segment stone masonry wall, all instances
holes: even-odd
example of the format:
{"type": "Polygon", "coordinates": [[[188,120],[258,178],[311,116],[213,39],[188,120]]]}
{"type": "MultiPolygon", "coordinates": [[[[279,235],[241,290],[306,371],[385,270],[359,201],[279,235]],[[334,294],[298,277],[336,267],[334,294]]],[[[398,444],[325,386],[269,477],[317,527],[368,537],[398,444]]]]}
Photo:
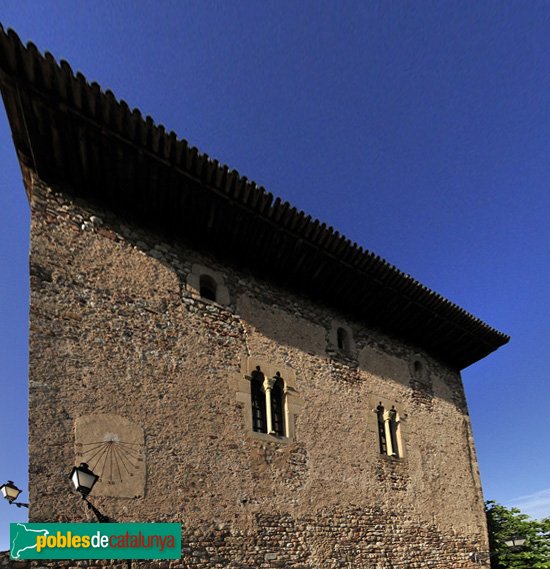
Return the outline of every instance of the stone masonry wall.
{"type": "MultiPolygon", "coordinates": [[[[81,447],[75,445],[75,420],[84,416],[97,416],[99,422],[115,415],[133,422],[145,435],[139,458],[145,462],[145,485],[138,497],[121,497],[115,484],[108,494],[91,496],[101,511],[118,521],[172,521],[182,523],[183,558],[176,562],[134,562],[133,567],[238,568],[455,568],[480,567],[469,559],[473,551],[488,551],[481,489],[460,375],[418,350],[315,304],[177,244],[168,243],[91,204],[71,200],[34,179],[29,185],[32,210],[29,411],[30,521],[93,521],[81,500],[70,491],[67,474],[79,459],[81,447]],[[253,357],[294,370],[297,394],[304,403],[295,416],[295,440],[283,441],[255,436],[246,427],[247,402],[237,399],[234,385],[243,377],[242,358],[253,357]],[[380,455],[375,408],[379,401],[392,402],[401,410],[405,454],[402,460],[380,455]],[[197,263],[221,274],[230,298],[227,306],[200,299],[186,283],[197,263]],[[334,345],[334,330],[341,322],[353,333],[353,346],[345,354],[334,345]]],[[[43,566],[71,567],[77,563],[56,563],[43,566]]]]}

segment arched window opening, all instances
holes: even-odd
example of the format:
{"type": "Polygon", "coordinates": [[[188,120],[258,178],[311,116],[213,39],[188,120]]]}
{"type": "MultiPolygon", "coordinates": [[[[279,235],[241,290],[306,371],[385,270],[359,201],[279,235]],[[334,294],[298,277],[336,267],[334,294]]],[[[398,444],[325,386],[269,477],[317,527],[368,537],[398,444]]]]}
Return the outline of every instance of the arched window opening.
{"type": "Polygon", "coordinates": [[[284,445],[295,439],[295,418],[305,403],[297,388],[295,371],[282,362],[267,361],[255,356],[242,357],[241,364],[241,376],[234,378],[233,383],[236,389],[236,396],[242,415],[243,425],[246,435],[254,440],[284,445]]]}
{"type": "Polygon", "coordinates": [[[285,436],[284,410],[284,384],[283,380],[280,376],[279,372],[277,372],[271,391],[271,406],[272,432],[269,434],[274,434],[280,436],[285,436]]]}
{"type": "Polygon", "coordinates": [[[349,351],[349,334],[344,328],[340,327],[337,330],[337,345],[340,350],[347,352],[349,351]]]}
{"type": "Polygon", "coordinates": [[[384,408],[380,402],[377,408],[378,430],[379,441],[380,453],[383,454],[387,454],[387,448],[385,428],[384,419],[384,408]]]}
{"type": "Polygon", "coordinates": [[[419,360],[415,360],[414,363],[414,372],[416,377],[419,377],[422,373],[422,364],[419,360]]]}
{"type": "Polygon", "coordinates": [[[213,301],[216,301],[216,293],[217,285],[213,278],[208,275],[200,275],[200,296],[205,299],[213,301]]]}
{"type": "Polygon", "coordinates": [[[266,399],[263,385],[265,378],[259,366],[251,373],[251,395],[252,417],[252,425],[255,432],[267,433],[267,424],[266,399]]]}

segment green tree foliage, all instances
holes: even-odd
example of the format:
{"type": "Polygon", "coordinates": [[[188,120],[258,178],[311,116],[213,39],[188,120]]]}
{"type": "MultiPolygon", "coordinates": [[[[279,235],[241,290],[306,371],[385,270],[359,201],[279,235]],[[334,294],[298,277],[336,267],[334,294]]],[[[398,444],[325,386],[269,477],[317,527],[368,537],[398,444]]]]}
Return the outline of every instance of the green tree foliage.
{"type": "Polygon", "coordinates": [[[542,520],[534,520],[516,508],[507,508],[493,501],[487,501],[486,506],[486,512],[488,525],[490,549],[492,553],[491,558],[491,569],[550,569],[550,517],[542,520]],[[518,537],[526,539],[525,544],[520,548],[509,548],[505,542],[518,537]]]}

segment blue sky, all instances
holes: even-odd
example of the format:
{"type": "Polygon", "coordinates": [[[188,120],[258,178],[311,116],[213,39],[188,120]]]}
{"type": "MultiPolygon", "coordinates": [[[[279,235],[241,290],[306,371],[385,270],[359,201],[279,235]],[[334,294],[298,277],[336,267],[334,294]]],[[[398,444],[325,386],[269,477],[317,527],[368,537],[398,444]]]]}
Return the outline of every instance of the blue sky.
{"type": "MultiPolygon", "coordinates": [[[[486,498],[521,507],[534,516],[550,515],[549,401],[550,277],[550,201],[548,160],[550,149],[550,4],[543,2],[198,2],[37,2],[0,0],[0,17],[5,28],[13,27],[22,39],[69,61],[72,67],[198,147],[297,206],[323,220],[513,338],[509,345],[463,372],[486,498]]],[[[0,463],[0,480],[12,479],[27,491],[26,406],[28,319],[28,208],[3,106],[0,117],[0,325],[2,457],[0,463]]],[[[24,518],[25,512],[0,503],[0,550],[7,548],[7,522],[24,518]]]]}

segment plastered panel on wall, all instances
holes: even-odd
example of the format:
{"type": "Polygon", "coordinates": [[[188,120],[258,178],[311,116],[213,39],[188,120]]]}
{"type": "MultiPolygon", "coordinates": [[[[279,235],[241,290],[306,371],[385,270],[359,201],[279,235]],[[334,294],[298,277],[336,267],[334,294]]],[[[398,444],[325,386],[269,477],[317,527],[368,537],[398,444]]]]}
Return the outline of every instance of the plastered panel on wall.
{"type": "MultiPolygon", "coordinates": [[[[248,326],[280,345],[288,345],[299,348],[306,353],[325,354],[326,331],[322,326],[316,325],[301,317],[273,306],[269,307],[246,295],[242,295],[238,298],[237,307],[238,312],[248,326]]],[[[253,351],[261,353],[266,346],[257,345],[253,351]]]]}
{"type": "Polygon", "coordinates": [[[369,347],[364,347],[359,354],[359,365],[361,369],[370,374],[396,381],[403,384],[408,383],[409,377],[409,366],[407,361],[384,353],[369,347]]]}
{"type": "Polygon", "coordinates": [[[94,487],[93,494],[100,496],[125,497],[131,498],[143,496],[145,488],[145,472],[144,433],[142,428],[126,418],[112,414],[91,414],[78,417],[75,422],[75,465],[85,461],[100,478],[94,487]]]}

